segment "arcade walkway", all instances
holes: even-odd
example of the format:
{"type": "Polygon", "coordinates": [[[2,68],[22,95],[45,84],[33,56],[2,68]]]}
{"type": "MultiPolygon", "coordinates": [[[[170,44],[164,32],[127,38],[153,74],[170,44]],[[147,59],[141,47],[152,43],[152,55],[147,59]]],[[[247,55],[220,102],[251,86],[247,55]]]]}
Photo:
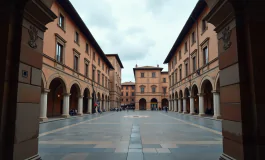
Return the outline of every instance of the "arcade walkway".
{"type": "Polygon", "coordinates": [[[78,118],[63,120],[40,124],[39,153],[43,160],[102,160],[179,160],[190,160],[194,159],[201,160],[214,160],[219,158],[222,153],[221,121],[218,121],[186,115],[182,115],[171,112],[167,113],[159,111],[130,111],[128,112],[125,111],[121,112],[111,112],[100,115],[90,115],[78,118]]]}

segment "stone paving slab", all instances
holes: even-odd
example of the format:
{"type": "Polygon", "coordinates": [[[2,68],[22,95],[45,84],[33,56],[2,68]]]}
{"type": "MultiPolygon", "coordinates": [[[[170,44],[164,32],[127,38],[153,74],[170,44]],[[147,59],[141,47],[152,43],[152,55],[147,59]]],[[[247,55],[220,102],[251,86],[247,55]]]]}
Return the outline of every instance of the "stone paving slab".
{"type": "Polygon", "coordinates": [[[148,160],[190,160],[194,159],[209,160],[218,159],[222,152],[222,136],[218,134],[221,126],[218,122],[207,119],[192,118],[188,116],[168,113],[166,117],[164,112],[150,112],[152,111],[140,112],[136,111],[134,112],[128,112],[108,113],[101,115],[95,115],[46,123],[40,125],[41,135],[39,139],[39,154],[43,160],[59,160],[63,159],[84,160],[139,160],[143,159],[148,160]],[[137,114],[139,118],[124,118],[124,116],[128,116],[132,117],[137,114]],[[199,153],[202,157],[198,157],[199,153]]]}

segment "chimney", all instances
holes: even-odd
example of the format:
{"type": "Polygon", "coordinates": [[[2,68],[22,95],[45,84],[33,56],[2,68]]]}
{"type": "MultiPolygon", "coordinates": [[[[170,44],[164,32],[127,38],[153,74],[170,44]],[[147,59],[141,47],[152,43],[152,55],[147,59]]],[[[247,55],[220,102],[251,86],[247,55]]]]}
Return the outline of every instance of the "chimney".
{"type": "Polygon", "coordinates": [[[135,68],[137,68],[139,66],[136,64],[135,68]]]}
{"type": "Polygon", "coordinates": [[[157,64],[157,67],[159,67],[159,64],[157,64]]]}

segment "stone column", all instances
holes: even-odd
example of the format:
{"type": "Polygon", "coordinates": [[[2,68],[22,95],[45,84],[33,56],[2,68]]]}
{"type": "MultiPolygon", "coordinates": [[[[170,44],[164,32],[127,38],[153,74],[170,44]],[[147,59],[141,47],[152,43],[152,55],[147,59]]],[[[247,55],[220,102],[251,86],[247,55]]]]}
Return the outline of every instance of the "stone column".
{"type": "Polygon", "coordinates": [[[178,99],[178,112],[181,113],[181,99],[178,99]]]}
{"type": "Polygon", "coordinates": [[[183,100],[183,113],[186,114],[187,114],[186,101],[186,97],[184,97],[183,100]]]}
{"type": "Polygon", "coordinates": [[[44,90],[41,94],[41,98],[40,113],[40,121],[44,121],[47,120],[47,98],[48,92],[51,90],[44,89],[44,90]]]}
{"type": "Polygon", "coordinates": [[[88,101],[88,113],[91,114],[92,114],[92,98],[89,98],[88,101]]]}
{"type": "Polygon", "coordinates": [[[213,93],[213,97],[214,109],[214,118],[219,119],[221,118],[220,111],[220,96],[219,92],[215,91],[211,92],[213,93]]]}
{"type": "Polygon", "coordinates": [[[174,112],[177,112],[177,99],[175,99],[174,102],[174,112]]]}
{"type": "Polygon", "coordinates": [[[69,113],[69,98],[71,94],[70,93],[66,93],[65,95],[64,93],[63,102],[63,115],[62,116],[66,118],[70,116],[69,113]]]}
{"type": "Polygon", "coordinates": [[[204,108],[204,94],[202,93],[197,95],[199,96],[199,114],[200,116],[204,116],[205,115],[204,108]]]}
{"type": "Polygon", "coordinates": [[[83,96],[80,96],[78,99],[78,115],[83,115],[83,96]]]}
{"type": "Polygon", "coordinates": [[[190,114],[193,115],[195,114],[194,109],[194,97],[190,96],[190,114]]]}
{"type": "Polygon", "coordinates": [[[168,103],[169,109],[169,111],[171,111],[171,107],[170,100],[169,101],[169,105],[168,103]]]}

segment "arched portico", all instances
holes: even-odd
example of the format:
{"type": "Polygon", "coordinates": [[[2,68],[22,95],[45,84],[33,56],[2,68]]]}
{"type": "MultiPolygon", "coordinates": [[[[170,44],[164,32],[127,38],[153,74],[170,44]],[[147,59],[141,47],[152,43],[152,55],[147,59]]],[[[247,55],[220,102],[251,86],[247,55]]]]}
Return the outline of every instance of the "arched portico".
{"type": "Polygon", "coordinates": [[[90,90],[87,88],[86,87],[83,93],[83,113],[91,113],[91,106],[92,104],[90,90]]]}
{"type": "Polygon", "coordinates": [[[152,98],[150,102],[150,109],[153,110],[157,110],[158,108],[158,102],[156,98],[152,98]]]}
{"type": "Polygon", "coordinates": [[[190,114],[199,114],[199,98],[198,94],[199,94],[198,88],[196,84],[194,84],[191,89],[190,104],[191,111],[190,114]]]}
{"type": "Polygon", "coordinates": [[[183,114],[190,113],[190,92],[188,88],[185,88],[184,92],[183,103],[183,111],[184,109],[183,113],[185,113],[183,114]]]}
{"type": "MultiPolygon", "coordinates": [[[[47,100],[47,117],[53,117],[60,116],[67,112],[69,109],[68,110],[69,105],[69,101],[67,105],[66,102],[64,102],[65,97],[67,97],[70,95],[66,93],[66,85],[62,79],[60,78],[56,78],[52,80],[49,86],[49,90],[47,100]],[[62,111],[65,110],[65,112],[62,111]]],[[[64,115],[67,116],[67,115],[68,114],[64,115]]]]}
{"type": "Polygon", "coordinates": [[[139,100],[139,110],[146,110],[146,99],[142,98],[139,100]]]}
{"type": "Polygon", "coordinates": [[[181,113],[183,112],[183,93],[181,89],[179,92],[178,106],[178,110],[179,108],[178,112],[181,113]]]}
{"type": "Polygon", "coordinates": [[[200,84],[202,84],[201,87],[201,98],[202,96],[201,101],[202,101],[201,105],[202,105],[200,109],[201,109],[203,110],[199,112],[204,114],[202,115],[213,116],[214,114],[213,97],[212,90],[213,92],[213,86],[210,80],[206,79],[200,84]]]}

